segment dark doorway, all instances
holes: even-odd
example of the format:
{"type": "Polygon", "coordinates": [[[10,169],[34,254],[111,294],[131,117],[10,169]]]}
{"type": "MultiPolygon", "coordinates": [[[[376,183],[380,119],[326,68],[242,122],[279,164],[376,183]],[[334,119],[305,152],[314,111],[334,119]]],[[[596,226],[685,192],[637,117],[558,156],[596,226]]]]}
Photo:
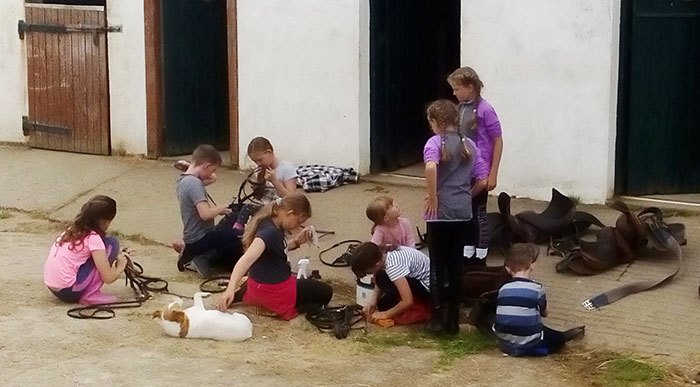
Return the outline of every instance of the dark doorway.
{"type": "Polygon", "coordinates": [[[163,56],[163,87],[164,119],[163,138],[165,155],[177,155],[189,153],[198,145],[205,143],[214,145],[218,149],[228,149],[229,139],[228,90],[227,27],[226,0],[204,0],[166,1],[161,1],[163,56]]]}
{"type": "Polygon", "coordinates": [[[370,138],[372,171],[393,170],[410,165],[422,160],[422,149],[430,134],[429,126],[425,118],[425,108],[428,102],[439,98],[452,96],[451,89],[446,81],[446,76],[460,65],[460,0],[370,0],[370,107],[371,125],[370,138]]]}
{"type": "Polygon", "coordinates": [[[623,0],[618,118],[618,132],[616,166],[616,193],[635,194],[676,193],[700,192],[700,1],[673,0],[623,0]]]}

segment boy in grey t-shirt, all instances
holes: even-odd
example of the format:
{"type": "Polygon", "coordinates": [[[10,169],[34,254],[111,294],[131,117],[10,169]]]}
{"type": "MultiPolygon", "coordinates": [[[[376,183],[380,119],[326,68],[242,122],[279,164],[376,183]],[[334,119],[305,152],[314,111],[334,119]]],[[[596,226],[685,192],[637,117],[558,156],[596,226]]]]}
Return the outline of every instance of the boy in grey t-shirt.
{"type": "Polygon", "coordinates": [[[238,233],[232,229],[224,230],[214,230],[214,221],[216,216],[229,214],[231,210],[225,206],[210,206],[204,185],[213,183],[216,179],[215,171],[222,162],[218,151],[210,145],[200,145],[193,151],[192,162],[184,173],[178,178],[176,188],[183,225],[183,232],[184,248],[181,252],[177,265],[180,271],[184,271],[186,266],[191,260],[194,267],[202,276],[209,277],[217,273],[217,269],[231,270],[244,251],[238,233]]]}

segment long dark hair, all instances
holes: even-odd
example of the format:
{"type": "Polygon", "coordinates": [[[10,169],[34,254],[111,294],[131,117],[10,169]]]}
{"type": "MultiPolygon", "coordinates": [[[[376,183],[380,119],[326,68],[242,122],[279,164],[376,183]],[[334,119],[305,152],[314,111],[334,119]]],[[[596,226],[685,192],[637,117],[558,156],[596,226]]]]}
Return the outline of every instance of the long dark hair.
{"type": "Polygon", "coordinates": [[[368,274],[368,270],[377,265],[377,264],[388,251],[392,251],[397,249],[398,245],[378,245],[372,242],[366,242],[359,245],[354,251],[351,258],[351,268],[356,277],[361,278],[368,274]]]}
{"type": "Polygon", "coordinates": [[[101,195],[97,195],[88,200],[81,208],[79,213],[64,233],[60,236],[58,241],[59,245],[66,243],[70,243],[69,249],[73,250],[76,246],[82,245],[84,238],[93,231],[104,237],[106,230],[100,229],[100,223],[105,220],[109,221],[113,220],[116,215],[116,201],[108,196],[101,195]]]}

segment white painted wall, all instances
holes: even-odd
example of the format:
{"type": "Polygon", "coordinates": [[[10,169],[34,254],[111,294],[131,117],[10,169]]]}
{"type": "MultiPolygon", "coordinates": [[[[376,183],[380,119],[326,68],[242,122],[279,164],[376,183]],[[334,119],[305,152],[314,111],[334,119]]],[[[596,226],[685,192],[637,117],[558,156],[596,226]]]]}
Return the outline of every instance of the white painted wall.
{"type": "Polygon", "coordinates": [[[108,33],[109,80],[110,92],[111,143],[113,151],[121,149],[133,154],[145,154],[147,141],[146,119],[145,49],[143,0],[107,0],[107,20],[109,25],[122,25],[122,32],[108,33]]]}
{"type": "Polygon", "coordinates": [[[616,120],[620,8],[620,0],[605,1],[555,0],[462,0],[461,63],[477,70],[485,86],[482,95],[494,105],[503,125],[504,151],[497,190],[521,196],[548,200],[552,186],[566,194],[579,196],[584,202],[602,202],[613,194],[616,120]]]}
{"type": "Polygon", "coordinates": [[[18,20],[25,20],[24,4],[23,0],[2,0],[0,4],[0,84],[2,91],[0,95],[0,141],[13,142],[24,142],[21,117],[28,114],[27,89],[27,72],[24,40],[20,40],[17,30],[18,20]]]}
{"type": "Polygon", "coordinates": [[[297,164],[320,163],[358,168],[364,173],[369,169],[369,12],[367,2],[354,0],[279,0],[273,1],[237,0],[239,70],[240,162],[242,166],[251,165],[246,156],[247,143],[255,136],[266,136],[273,145],[278,156],[297,164]]]}

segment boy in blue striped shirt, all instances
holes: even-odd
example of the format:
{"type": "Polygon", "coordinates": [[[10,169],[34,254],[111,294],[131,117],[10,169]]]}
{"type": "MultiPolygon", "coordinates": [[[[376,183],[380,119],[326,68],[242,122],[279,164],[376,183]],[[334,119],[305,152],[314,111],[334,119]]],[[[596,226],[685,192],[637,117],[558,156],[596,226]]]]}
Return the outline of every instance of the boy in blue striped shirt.
{"type": "Polygon", "coordinates": [[[505,268],[513,278],[499,289],[498,293],[496,315],[493,329],[500,342],[502,351],[513,356],[544,355],[558,351],[570,340],[583,337],[585,331],[583,326],[570,329],[564,332],[557,331],[542,325],[542,317],[546,317],[548,313],[545,289],[542,285],[530,279],[534,264],[540,249],[532,243],[520,244],[514,245],[506,254],[505,268]]]}

